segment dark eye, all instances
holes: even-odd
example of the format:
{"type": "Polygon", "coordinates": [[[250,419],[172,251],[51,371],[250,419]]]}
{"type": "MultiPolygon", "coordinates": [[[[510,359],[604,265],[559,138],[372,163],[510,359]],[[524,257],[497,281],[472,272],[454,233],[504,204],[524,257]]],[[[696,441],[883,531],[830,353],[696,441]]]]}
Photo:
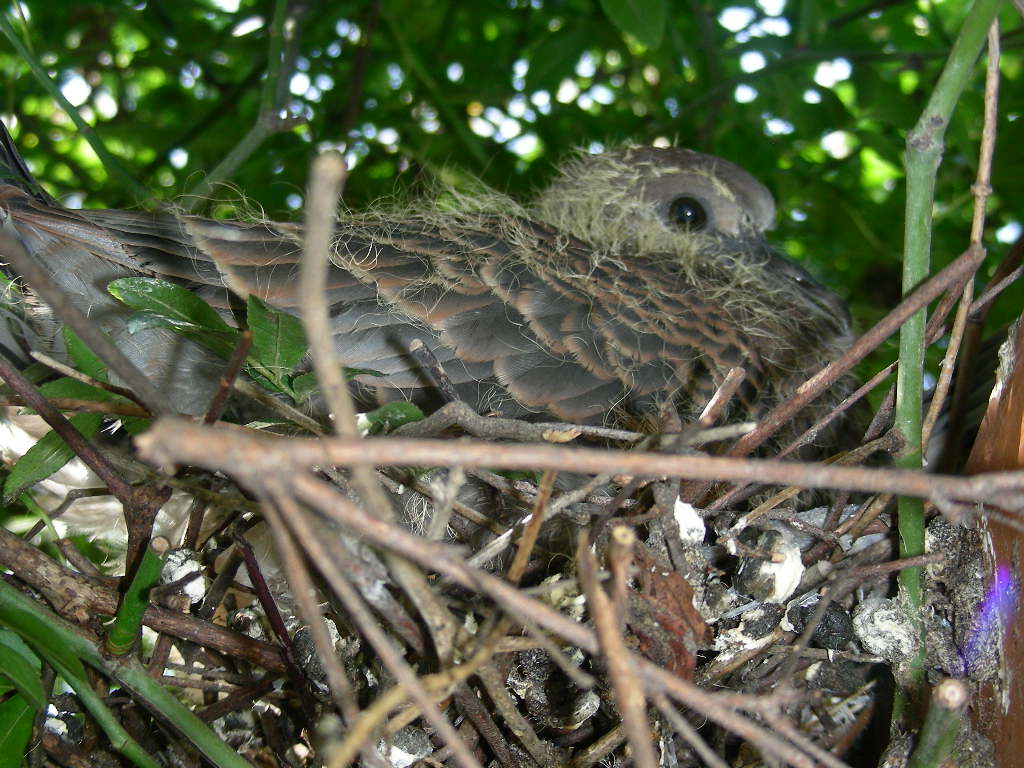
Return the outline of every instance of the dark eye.
{"type": "Polygon", "coordinates": [[[668,209],[669,222],[677,228],[693,232],[702,231],[708,223],[708,217],[704,205],[695,198],[687,196],[681,196],[672,201],[668,209]]]}

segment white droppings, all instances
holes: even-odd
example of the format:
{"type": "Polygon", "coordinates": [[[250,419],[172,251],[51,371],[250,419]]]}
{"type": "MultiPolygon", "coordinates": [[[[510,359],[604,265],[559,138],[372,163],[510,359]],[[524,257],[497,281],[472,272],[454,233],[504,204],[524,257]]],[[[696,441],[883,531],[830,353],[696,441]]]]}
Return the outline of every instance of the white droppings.
{"type": "Polygon", "coordinates": [[[917,647],[918,639],[912,622],[896,600],[883,598],[869,598],[858,605],[853,614],[853,626],[855,635],[868,652],[891,661],[897,661],[905,658],[914,652],[917,647]]]}
{"type": "Polygon", "coordinates": [[[706,534],[706,527],[703,519],[692,505],[677,497],[674,508],[674,517],[679,529],[680,540],[683,544],[698,545],[703,542],[706,534]]]}

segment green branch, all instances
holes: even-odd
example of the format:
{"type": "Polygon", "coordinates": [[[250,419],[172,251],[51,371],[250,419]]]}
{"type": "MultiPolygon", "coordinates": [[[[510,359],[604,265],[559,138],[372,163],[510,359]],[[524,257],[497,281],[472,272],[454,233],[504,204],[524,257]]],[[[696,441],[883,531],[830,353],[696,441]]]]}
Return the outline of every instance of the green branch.
{"type": "MultiPolygon", "coordinates": [[[[977,0],[967,17],[926,107],[906,141],[907,195],[902,288],[905,297],[926,279],[929,273],[932,214],[936,173],[940,163],[946,130],[961,94],[972,76],[989,28],[1003,0],[977,0]]],[[[922,401],[926,311],[922,310],[910,318],[901,330],[895,420],[895,427],[903,439],[904,448],[895,463],[899,468],[920,469],[922,465],[922,401]]],[[[904,715],[908,694],[915,698],[924,679],[925,640],[922,606],[921,568],[902,570],[899,580],[910,613],[918,623],[921,641],[918,651],[906,670],[905,689],[897,693],[894,718],[904,715]]],[[[898,518],[901,558],[924,553],[924,518],[922,500],[900,497],[898,504],[898,518]]]]}
{"type": "Polygon", "coordinates": [[[81,629],[43,607],[6,582],[0,579],[0,625],[8,626],[28,643],[55,668],[59,670],[107,732],[113,742],[141,768],[152,768],[152,763],[140,757],[135,744],[120,730],[121,726],[104,712],[105,706],[101,700],[92,701],[87,697],[91,691],[82,663],[88,664],[128,690],[153,713],[172,725],[185,737],[217,768],[253,768],[191,711],[150,676],[135,657],[116,659],[103,656],[94,643],[81,629]],[[97,702],[100,709],[92,709],[97,702]]]}

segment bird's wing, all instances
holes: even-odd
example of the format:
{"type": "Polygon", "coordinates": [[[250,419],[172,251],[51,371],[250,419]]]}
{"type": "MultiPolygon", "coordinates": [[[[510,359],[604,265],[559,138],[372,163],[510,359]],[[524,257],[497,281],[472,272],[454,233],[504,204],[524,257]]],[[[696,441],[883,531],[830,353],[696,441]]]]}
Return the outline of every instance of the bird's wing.
{"type": "MultiPolygon", "coordinates": [[[[454,383],[468,391],[480,382],[494,378],[521,405],[572,421],[590,421],[619,405],[631,411],[651,412],[667,397],[680,393],[698,406],[707,400],[732,366],[745,366],[749,379],[740,397],[752,400],[762,367],[756,350],[720,305],[704,298],[664,259],[599,260],[590,245],[525,217],[482,217],[469,224],[340,222],[326,291],[334,308],[333,325],[342,359],[348,366],[372,368],[387,375],[384,385],[402,388],[424,386],[422,375],[407,354],[410,342],[418,337],[429,347],[454,383]]],[[[196,243],[220,265],[246,266],[249,286],[284,308],[298,307],[290,268],[297,255],[271,254],[275,243],[254,248],[236,233],[208,220],[190,220],[188,227],[196,243]]],[[[288,233],[296,244],[301,234],[294,227],[288,233]]]]}
{"type": "MultiPolygon", "coordinates": [[[[596,260],[591,246],[522,217],[491,227],[484,216],[479,227],[376,221],[340,222],[326,287],[339,357],[347,367],[375,370],[384,377],[363,377],[364,385],[405,390],[425,389],[433,386],[408,349],[419,338],[431,351],[462,396],[479,407],[517,414],[522,411],[502,399],[503,391],[528,411],[545,412],[570,421],[594,421],[617,405],[644,412],[680,390],[699,405],[733,364],[757,368],[757,354],[737,332],[722,308],[704,300],[670,267],[654,258],[634,261],[596,260]]],[[[26,197],[17,214],[34,226],[76,241],[105,259],[138,271],[181,280],[213,305],[227,309],[230,289],[253,293],[286,311],[299,311],[297,270],[301,251],[302,228],[289,224],[223,222],[169,212],[66,211],[26,197]]]]}

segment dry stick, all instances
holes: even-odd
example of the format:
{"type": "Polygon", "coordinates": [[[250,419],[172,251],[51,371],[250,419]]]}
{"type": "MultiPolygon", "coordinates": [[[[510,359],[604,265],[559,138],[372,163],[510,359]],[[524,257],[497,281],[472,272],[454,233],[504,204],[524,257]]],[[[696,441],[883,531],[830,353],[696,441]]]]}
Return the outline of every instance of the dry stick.
{"type": "MultiPolygon", "coordinates": [[[[998,115],[999,62],[1000,56],[999,26],[997,17],[993,22],[988,35],[988,64],[986,74],[984,109],[984,122],[977,175],[971,190],[975,196],[970,240],[972,247],[980,247],[984,232],[985,214],[988,197],[992,194],[991,181],[991,171],[998,115]]],[[[922,452],[926,452],[929,440],[948,393],[973,298],[974,282],[969,279],[965,285],[948,346],[941,365],[940,374],[928,413],[922,428],[922,452]]]]}
{"type": "Polygon", "coordinates": [[[587,530],[582,530],[579,535],[576,551],[576,565],[581,586],[586,597],[588,611],[594,621],[598,638],[625,732],[632,751],[632,758],[638,768],[657,768],[658,760],[654,750],[652,734],[648,723],[646,701],[642,686],[630,662],[619,619],[612,604],[597,578],[598,564],[592,551],[587,530]]]}
{"type": "MultiPolygon", "coordinates": [[[[453,579],[464,587],[484,592],[514,615],[526,617],[593,655],[599,648],[594,631],[558,613],[494,575],[467,565],[451,547],[414,536],[400,526],[370,516],[326,482],[297,469],[303,463],[290,453],[301,441],[274,441],[273,445],[240,432],[199,427],[197,432],[184,420],[165,420],[137,440],[140,453],[158,464],[188,463],[231,474],[258,493],[272,477],[301,501],[375,545],[383,547],[453,579]]],[[[629,655],[652,692],[664,692],[689,707],[696,709],[761,749],[786,760],[798,768],[813,768],[807,756],[688,681],[682,680],[633,654],[629,655]]],[[[453,442],[389,440],[388,444],[407,446],[432,444],[437,456],[449,455],[466,446],[453,442]]],[[[376,441],[354,441],[356,461],[367,461],[366,452],[376,441]]],[[[522,465],[536,466],[525,452],[526,448],[535,455],[539,446],[523,446],[522,465]]],[[[554,451],[564,464],[565,456],[581,452],[577,449],[558,448],[554,451]]],[[[319,450],[315,464],[343,464],[328,458],[319,450]]],[[[475,456],[497,447],[484,444],[475,456]]],[[[491,465],[503,463],[486,458],[478,463],[491,465]]],[[[399,454],[394,463],[406,463],[407,455],[399,454]]],[[[368,463],[380,457],[370,455],[368,463]]],[[[324,444],[344,442],[323,440],[324,444]]],[[[679,460],[683,457],[658,457],[679,460]]],[[[760,466],[764,462],[748,462],[760,466]]]]}
{"type": "Polygon", "coordinates": [[[854,342],[849,350],[801,385],[792,396],[761,419],[756,429],[739,440],[730,452],[730,456],[744,456],[759,446],[781,426],[787,423],[802,409],[894,333],[914,314],[944,292],[948,286],[974,273],[984,258],[984,251],[972,246],[946,267],[924,283],[870,330],[854,342]]]}
{"type": "MultiPolygon", "coordinates": [[[[503,681],[482,667],[490,662],[499,642],[503,638],[512,622],[507,617],[498,620],[470,661],[448,672],[454,679],[463,680],[474,672],[479,676],[490,697],[510,728],[538,763],[546,766],[552,763],[551,749],[534,732],[528,721],[522,716],[508,695],[503,681]]],[[[509,569],[508,578],[511,583],[517,584],[528,561],[544,518],[544,510],[553,487],[555,473],[547,472],[542,480],[527,527],[520,539],[516,555],[509,569]]],[[[393,718],[386,730],[393,734],[419,714],[411,709],[393,718]]],[[[561,657],[560,650],[549,641],[549,652],[556,664],[572,666],[561,657]]],[[[383,715],[397,703],[396,695],[401,695],[401,691],[393,689],[389,694],[392,707],[373,707],[379,716],[383,715]]],[[[479,731],[491,745],[499,734],[479,731]]],[[[362,729],[363,733],[370,727],[368,723],[362,729]]],[[[580,677],[567,672],[574,680],[580,677]]],[[[589,687],[588,682],[583,680],[583,687],[589,687]]],[[[460,693],[460,703],[464,699],[460,693]]],[[[503,742],[499,750],[505,747],[503,742]]]]}
{"type": "Polygon", "coordinates": [[[612,528],[607,549],[607,561],[612,577],[612,586],[611,604],[617,629],[620,634],[624,632],[624,624],[628,616],[629,581],[631,567],[633,560],[633,549],[636,543],[636,532],[626,525],[617,525],[612,528]]]}
{"type": "Polygon", "coordinates": [[[306,229],[299,292],[303,309],[302,318],[319,384],[331,411],[335,416],[335,429],[338,435],[356,435],[355,417],[348,395],[347,386],[335,353],[329,319],[329,310],[324,289],[327,279],[332,236],[334,232],[335,210],[345,182],[346,170],[344,161],[337,153],[329,152],[317,157],[312,168],[306,219],[306,229]]]}
{"type": "Polygon", "coordinates": [[[482,736],[494,754],[498,762],[506,768],[518,768],[519,764],[514,757],[504,736],[488,709],[474,691],[464,684],[456,689],[454,696],[471,727],[475,730],[478,738],[482,736]]]}
{"type": "Polygon", "coordinates": [[[643,433],[598,426],[579,425],[561,422],[528,423],[518,419],[483,416],[477,413],[464,401],[455,401],[446,404],[424,419],[400,426],[393,434],[411,437],[424,437],[437,435],[455,426],[474,436],[493,439],[532,440],[556,442],[564,442],[582,436],[626,442],[637,442],[645,437],[643,433]]]}
{"type": "MultiPolygon", "coordinates": [[[[317,157],[312,171],[303,257],[300,273],[300,305],[304,308],[302,318],[317,379],[335,419],[335,430],[340,437],[358,438],[355,410],[335,352],[325,289],[331,243],[335,222],[335,211],[344,183],[346,171],[343,159],[337,153],[329,152],[317,157]]],[[[443,660],[450,660],[458,624],[427,584],[422,572],[410,563],[387,555],[386,560],[396,579],[416,606],[430,630],[438,657],[443,660]]],[[[353,468],[354,484],[368,511],[393,521],[393,510],[380,485],[372,468],[365,466],[353,468]]]]}
{"type": "Polygon", "coordinates": [[[568,768],[589,768],[600,762],[607,755],[624,743],[626,739],[622,724],[614,727],[592,744],[586,747],[574,756],[573,760],[569,763],[568,768]]]}
{"type": "MultiPolygon", "coordinates": [[[[379,696],[363,713],[359,721],[350,729],[344,741],[338,748],[338,753],[331,760],[342,766],[355,755],[355,746],[363,742],[376,732],[376,726],[392,710],[402,705],[408,697],[400,686],[395,686],[379,696]]],[[[494,641],[497,633],[493,633],[468,661],[439,673],[428,675],[422,679],[423,684],[437,698],[442,698],[486,664],[490,663],[495,652],[503,643],[494,641]]],[[[392,718],[385,729],[385,735],[393,735],[421,715],[413,705],[392,718]]]]}
{"type": "Polygon", "coordinates": [[[271,412],[277,413],[285,419],[301,427],[311,434],[316,435],[328,434],[322,425],[296,408],[275,397],[260,386],[244,378],[238,378],[233,381],[233,389],[239,393],[265,407],[271,412]]]}
{"type": "Polygon", "coordinates": [[[370,438],[359,440],[344,438],[271,438],[233,429],[204,427],[181,418],[164,417],[135,441],[143,459],[168,468],[179,463],[223,471],[248,479],[250,472],[238,473],[240,468],[276,473],[326,465],[353,466],[402,465],[488,467],[515,469],[548,469],[731,481],[747,481],[871,492],[887,492],[925,498],[985,502],[1018,510],[1024,502],[1024,471],[989,472],[967,477],[926,474],[920,471],[838,466],[760,459],[696,456],[677,456],[643,452],[621,452],[564,446],[500,444],[458,441],[370,438]]]}
{"type": "Polygon", "coordinates": [[[980,296],[971,304],[970,313],[973,321],[976,316],[982,312],[1007,288],[1024,274],[1024,267],[1018,266],[1011,270],[1003,277],[999,277],[998,274],[993,276],[993,281],[987,285],[980,296]]]}
{"type": "Polygon", "coordinates": [[[427,538],[435,540],[442,540],[446,534],[459,490],[466,480],[464,471],[458,467],[453,467],[448,473],[447,477],[436,496],[436,498],[432,498],[433,506],[433,513],[430,517],[424,534],[427,538]]]}
{"type": "Polygon", "coordinates": [[[701,428],[708,428],[713,424],[732,399],[738,389],[745,379],[745,370],[741,367],[733,367],[727,373],[721,384],[717,387],[716,391],[706,405],[697,420],[696,425],[701,428]]]}
{"type": "Polygon", "coordinates": [[[700,736],[695,728],[681,715],[674,708],[663,694],[659,694],[652,698],[655,704],[674,729],[682,736],[709,768],[729,768],[728,764],[712,750],[708,746],[700,736]]]}
{"type": "MultiPolygon", "coordinates": [[[[64,568],[47,556],[15,535],[0,527],[0,562],[17,574],[19,579],[42,593],[60,614],[79,622],[92,618],[96,614],[111,615],[115,613],[118,602],[116,589],[64,568]]],[[[233,657],[247,660],[274,672],[284,671],[284,665],[278,648],[191,616],[151,605],[144,614],[143,623],[156,630],[215,649],[233,657]]]]}
{"type": "MultiPolygon", "coordinates": [[[[783,458],[811,440],[832,421],[855,404],[890,374],[896,363],[892,363],[873,377],[777,454],[776,458],[783,458]]],[[[950,289],[929,321],[926,342],[931,345],[941,332],[942,323],[952,304],[953,286],[957,286],[955,293],[959,294],[973,272],[951,281],[950,289]]],[[[895,385],[893,385],[865,433],[864,441],[873,441],[881,435],[890,418],[895,402],[895,385]]],[[[710,510],[720,510],[755,493],[760,486],[742,485],[734,488],[706,506],[710,510]]],[[[876,332],[880,330],[891,335],[892,331],[883,331],[888,319],[898,310],[899,306],[856,343],[859,344],[870,337],[872,347],[882,342],[886,336],[876,332]]],[[[692,484],[688,491],[687,498],[698,499],[706,492],[710,484],[692,484]]],[[[784,402],[776,411],[784,407],[784,402]]],[[[809,384],[810,379],[801,388],[809,384]]],[[[838,364],[843,358],[833,363],[838,364]]],[[[826,373],[826,368],[819,375],[826,373]]]]}
{"type": "Polygon", "coordinates": [[[434,354],[424,343],[421,339],[417,338],[410,342],[408,351],[418,366],[447,402],[453,402],[460,399],[453,383],[434,354]]]}
{"type": "MultiPolygon", "coordinates": [[[[64,376],[112,393],[120,395],[135,402],[139,402],[131,390],[96,379],[37,350],[32,350],[28,353],[34,360],[64,376]]],[[[149,415],[147,410],[144,415],[149,415]]]]}
{"type": "MultiPolygon", "coordinates": [[[[340,599],[355,625],[370,644],[386,669],[391,673],[409,696],[418,706],[426,719],[452,749],[455,760],[463,768],[481,768],[479,763],[458,736],[453,726],[438,708],[432,697],[366,606],[361,597],[324,546],[321,535],[310,526],[297,522],[309,518],[288,491],[285,478],[269,478],[263,489],[281,511],[283,519],[315,563],[336,596],[340,599]]],[[[338,768],[342,765],[333,758],[328,765],[338,768]]]]}
{"type": "Polygon", "coordinates": [[[233,382],[237,379],[251,347],[253,342],[252,330],[246,329],[242,333],[225,370],[219,379],[217,389],[209,403],[203,418],[204,423],[211,424],[220,419],[231,392],[233,382]]]}
{"type": "Polygon", "coordinates": [[[950,436],[936,471],[947,471],[959,462],[957,437],[962,433],[966,411],[976,378],[979,353],[982,343],[981,337],[992,302],[1001,289],[1023,268],[1019,266],[1024,255],[1024,236],[1020,236],[1013,244],[997,266],[985,291],[971,306],[969,317],[969,325],[963,341],[957,374],[948,410],[948,423],[946,430],[950,436]]]}
{"type": "Polygon", "coordinates": [[[0,354],[0,375],[19,396],[27,406],[36,411],[46,422],[73,450],[100,479],[120,502],[126,505],[132,502],[135,491],[113,468],[107,460],[63,415],[53,408],[51,404],[21,373],[6,357],[0,354]]]}
{"type": "Polygon", "coordinates": [[[508,691],[506,681],[493,664],[489,664],[478,669],[477,675],[494,707],[499,713],[509,729],[535,761],[544,768],[556,768],[559,764],[553,749],[537,735],[527,718],[522,715],[517,704],[508,691]]]}
{"type": "Polygon", "coordinates": [[[788,718],[773,712],[769,712],[764,715],[769,724],[777,729],[822,764],[831,768],[850,768],[847,763],[836,757],[830,752],[824,749],[797,729],[788,718]]]}
{"type": "MultiPolygon", "coordinates": [[[[142,407],[133,403],[122,403],[106,402],[73,398],[48,398],[49,403],[57,410],[64,412],[90,412],[113,416],[130,416],[148,418],[151,414],[142,407]]],[[[0,396],[0,406],[15,406],[26,407],[27,403],[21,398],[17,396],[0,396]]]]}
{"type": "Polygon", "coordinates": [[[510,583],[518,585],[525,570],[539,535],[540,530],[544,520],[544,514],[553,489],[557,473],[551,470],[547,470],[542,477],[534,505],[526,527],[519,541],[516,553],[506,575],[510,583]]]}
{"type": "Polygon", "coordinates": [[[59,412],[53,408],[47,400],[21,373],[6,357],[0,354],[0,376],[30,407],[34,409],[99,478],[124,508],[128,534],[128,547],[126,555],[126,574],[132,574],[145,549],[157,512],[170,496],[170,487],[153,488],[150,484],[136,488],[129,485],[111,465],[109,461],[59,412]]]}
{"type": "MultiPolygon", "coordinates": [[[[517,526],[529,520],[532,515],[528,515],[501,533],[471,556],[467,562],[474,566],[481,566],[489,562],[505,551],[510,545],[517,526]]],[[[585,498],[595,489],[607,484],[611,479],[612,475],[608,473],[599,475],[576,490],[562,494],[548,505],[546,515],[548,519],[552,518],[555,514],[571,504],[585,498]]]]}
{"type": "Polygon", "coordinates": [[[315,597],[316,591],[308,570],[305,566],[300,551],[291,535],[279,509],[269,500],[263,504],[264,518],[269,525],[276,549],[281,561],[301,616],[310,630],[314,643],[325,669],[330,687],[346,724],[350,726],[359,717],[359,708],[353,688],[336,654],[324,616],[315,597]]]}
{"type": "Polygon", "coordinates": [[[828,414],[823,417],[795,440],[780,451],[776,458],[783,458],[813,440],[826,426],[876,388],[883,381],[891,375],[896,368],[897,363],[893,362],[881,370],[846,398],[828,414]]]}
{"type": "MultiPolygon", "coordinates": [[[[540,765],[553,767],[556,763],[553,752],[549,745],[539,738],[527,719],[523,716],[508,693],[505,682],[494,667],[481,667],[477,675],[492,702],[512,732],[540,765]]],[[[526,528],[520,538],[516,552],[507,574],[508,582],[517,586],[528,563],[544,520],[545,511],[553,489],[557,473],[549,470],[543,474],[526,528]]],[[[507,633],[512,623],[508,617],[501,617],[485,639],[484,647],[496,645],[497,641],[507,633]]]]}

